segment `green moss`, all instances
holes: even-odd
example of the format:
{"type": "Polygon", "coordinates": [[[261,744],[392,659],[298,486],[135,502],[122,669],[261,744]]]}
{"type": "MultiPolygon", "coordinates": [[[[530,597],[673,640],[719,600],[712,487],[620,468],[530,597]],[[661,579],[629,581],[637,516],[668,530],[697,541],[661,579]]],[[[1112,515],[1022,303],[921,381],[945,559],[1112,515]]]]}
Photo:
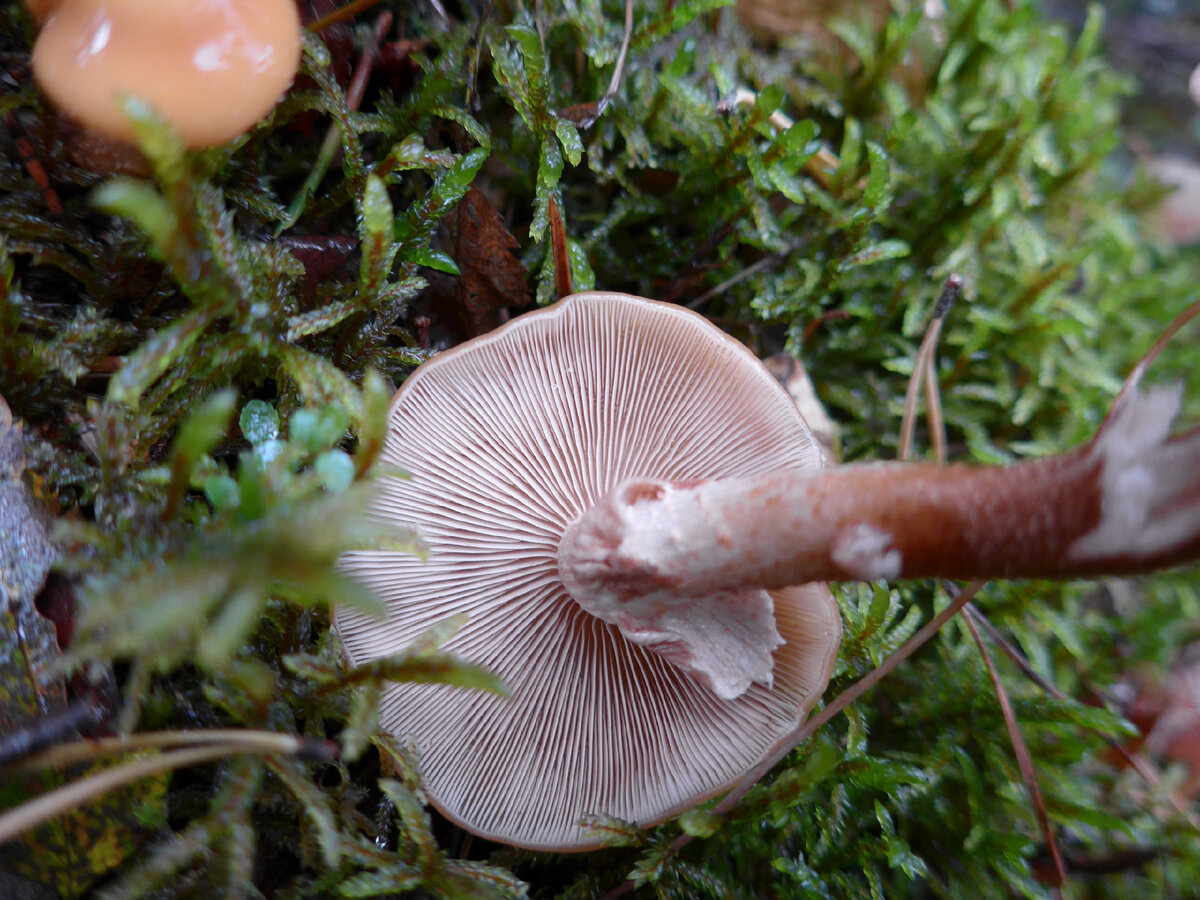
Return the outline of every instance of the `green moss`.
{"type": "MultiPolygon", "coordinates": [[[[373,603],[333,566],[342,550],[370,541],[412,546],[410,534],[382,533],[359,516],[374,477],[388,390],[418,363],[453,327],[452,211],[471,185],[482,188],[516,237],[541,303],[552,298],[547,217],[553,199],[565,220],[576,282],[689,303],[765,353],[787,348],[803,355],[852,459],[893,456],[905,385],[926,320],[945,275],[962,273],[967,289],[943,336],[939,374],[953,455],[988,463],[1061,450],[1092,435],[1125,373],[1195,292],[1200,262],[1145,238],[1139,217],[1156,192],[1115,165],[1119,111],[1134,87],[1100,56],[1098,11],[1075,38],[1028,7],[987,0],[952,0],[940,22],[901,2],[882,30],[839,21],[833,40],[755,44],[721,2],[638,3],[628,61],[613,103],[587,128],[578,113],[605,94],[622,39],[623,5],[595,0],[498,4],[488,19],[434,20],[428,4],[385,3],[410,43],[390,47],[358,111],[346,104],[345,75],[361,54],[369,24],[307,41],[302,80],[262,127],[227,148],[188,154],[149,110],[130,103],[152,175],[108,180],[78,167],[32,87],[7,95],[9,165],[0,170],[0,393],[31,429],[30,464],[64,514],[62,568],[78,577],[78,632],[70,660],[128,671],[121,724],[141,728],[228,725],[337,736],[346,752],[337,764],[239,760],[172,787],[168,835],[114,873],[110,896],[189,896],[256,882],[267,896],[384,896],[419,888],[440,896],[496,896],[598,896],[632,873],[648,897],[1048,896],[1035,876],[1041,841],[986,672],[969,637],[956,625],[801,749],[723,821],[698,811],[646,834],[607,822],[620,848],[569,858],[483,848],[487,864],[456,859],[438,846],[409,753],[376,727],[383,677],[443,678],[477,688],[497,686],[428,645],[365,675],[341,673],[326,614],[330,601],[373,603]],[[56,215],[16,152],[16,137],[29,139],[65,209],[56,215]],[[718,102],[740,87],[757,92],[755,102],[729,110],[718,102]],[[665,850],[680,828],[701,837],[676,857],[665,850]]],[[[1101,760],[1103,735],[1126,736],[1124,722],[1083,702],[1139,665],[1164,666],[1195,636],[1200,607],[1193,579],[1182,573],[1138,584],[1132,603],[1121,586],[989,585],[980,604],[1072,700],[1055,701],[1001,664],[1064,847],[1078,859],[1152,846],[1152,861],[1105,876],[1077,875],[1066,891],[1076,896],[1186,896],[1200,874],[1200,842],[1185,822],[1101,760]]],[[[841,590],[847,637],[829,697],[877,664],[938,604],[931,586],[841,590]]],[[[0,15],[0,45],[21,57],[30,29],[13,3],[0,15]]],[[[1182,340],[1159,363],[1200,397],[1182,340]]]]}

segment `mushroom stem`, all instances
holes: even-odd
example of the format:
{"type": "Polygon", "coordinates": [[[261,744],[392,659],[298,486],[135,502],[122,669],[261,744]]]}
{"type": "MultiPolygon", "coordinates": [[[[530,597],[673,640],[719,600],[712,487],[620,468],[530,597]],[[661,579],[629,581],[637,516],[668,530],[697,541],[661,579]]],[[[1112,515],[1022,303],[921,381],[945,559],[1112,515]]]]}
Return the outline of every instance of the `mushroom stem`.
{"type": "Polygon", "coordinates": [[[618,610],[630,602],[664,603],[667,596],[700,597],[752,587],[772,588],[813,581],[927,577],[973,578],[1066,577],[1132,573],[1169,566],[1200,555],[1200,428],[1171,438],[1168,431],[1181,403],[1178,387],[1123,393],[1094,441],[1065,454],[1004,467],[891,463],[853,465],[821,470],[784,470],[743,478],[695,483],[642,480],[625,481],[568,528],[559,547],[559,570],[570,593],[586,608],[608,619],[601,607],[618,610]]]}

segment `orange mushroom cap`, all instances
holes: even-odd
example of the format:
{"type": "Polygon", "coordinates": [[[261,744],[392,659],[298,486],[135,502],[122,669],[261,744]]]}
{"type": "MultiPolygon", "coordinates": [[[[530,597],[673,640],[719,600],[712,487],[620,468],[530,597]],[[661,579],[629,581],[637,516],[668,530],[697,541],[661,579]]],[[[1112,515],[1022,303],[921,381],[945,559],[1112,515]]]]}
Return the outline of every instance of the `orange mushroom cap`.
{"type": "Polygon", "coordinates": [[[39,24],[45,21],[52,10],[58,6],[61,0],[22,0],[22,3],[32,16],[39,24]]]}
{"type": "Polygon", "coordinates": [[[419,526],[430,550],[427,562],[391,551],[359,551],[343,557],[343,567],[383,598],[389,614],[383,623],[347,607],[335,610],[336,627],[352,664],[396,653],[437,622],[464,613],[468,621],[446,648],[500,675],[511,690],[509,698],[429,684],[391,684],[382,702],[382,723],[396,735],[415,737],[428,796],[449,818],[485,837],[536,849],[583,850],[599,842],[578,823],[585,814],[603,814],[645,825],[656,823],[729,787],[781,743],[817,702],[829,678],[842,630],[835,602],[822,583],[761,592],[778,637],[769,647],[771,673],[728,700],[659,651],[585,609],[565,589],[557,557],[560,539],[570,524],[618,484],[633,476],[689,479],[720,478],[821,465],[820,452],[790,397],[747,349],[686,309],[621,294],[577,294],[434,358],[409,377],[393,401],[384,459],[412,477],[383,480],[371,514],[419,526]]]}
{"type": "Polygon", "coordinates": [[[294,0],[65,0],[53,10],[36,40],[32,66],[38,83],[54,103],[89,128],[119,140],[132,141],[135,134],[116,100],[124,93],[143,98],[168,121],[191,147],[223,144],[251,127],[277,102],[294,77],[300,59],[300,24],[294,0]]]}

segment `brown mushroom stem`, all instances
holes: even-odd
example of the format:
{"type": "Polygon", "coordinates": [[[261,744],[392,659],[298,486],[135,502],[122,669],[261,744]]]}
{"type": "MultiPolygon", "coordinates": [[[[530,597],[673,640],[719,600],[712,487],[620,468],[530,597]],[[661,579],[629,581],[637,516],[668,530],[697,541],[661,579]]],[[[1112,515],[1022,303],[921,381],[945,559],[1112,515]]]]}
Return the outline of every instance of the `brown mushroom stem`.
{"type": "Polygon", "coordinates": [[[635,604],[663,605],[667,596],[702,597],[754,587],[771,588],[814,581],[944,577],[957,578],[1072,577],[1147,571],[1191,559],[1200,554],[1200,428],[1172,438],[1168,430],[1179,408],[1180,392],[1174,387],[1123,394],[1101,431],[1091,443],[1065,454],[1004,467],[891,463],[854,465],[821,470],[785,470],[742,478],[683,484],[650,479],[625,481],[574,523],[563,536],[559,551],[559,568],[570,594],[597,616],[635,604]]]}

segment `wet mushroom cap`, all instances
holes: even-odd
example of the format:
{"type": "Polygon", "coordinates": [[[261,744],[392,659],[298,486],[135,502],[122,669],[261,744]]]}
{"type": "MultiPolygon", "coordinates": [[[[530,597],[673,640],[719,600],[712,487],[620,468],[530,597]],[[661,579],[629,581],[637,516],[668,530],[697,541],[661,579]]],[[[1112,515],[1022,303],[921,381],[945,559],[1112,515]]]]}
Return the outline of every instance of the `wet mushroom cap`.
{"type": "Polygon", "coordinates": [[[23,4],[35,21],[40,25],[59,4],[62,0],[22,0],[23,4]]]}
{"type": "Polygon", "coordinates": [[[300,59],[300,22],[292,0],[72,0],[54,8],[36,40],[32,66],[39,85],[56,105],[89,128],[118,140],[133,141],[135,135],[116,101],[120,93],[141,97],[167,119],[190,147],[223,144],[248,129],[273,107],[293,80],[300,59]]]}
{"type": "Polygon", "coordinates": [[[792,401],[747,349],[683,308],[619,294],[578,294],[432,359],[408,379],[392,403],[384,460],[410,473],[409,479],[384,479],[371,514],[419,526],[430,548],[428,562],[390,551],[353,552],[342,566],[383,598],[389,613],[384,623],[348,609],[336,610],[336,627],[353,665],[397,652],[437,622],[465,613],[469,621],[446,648],[499,674],[512,691],[509,699],[437,685],[391,684],[382,705],[382,722],[393,734],[416,738],[427,794],[449,818],[485,837],[531,848],[581,851],[599,842],[577,824],[585,814],[603,814],[645,825],[662,820],[731,785],[804,718],[827,684],[840,636],[840,620],[829,589],[816,584],[771,592],[782,645],[774,651],[773,687],[756,683],[735,701],[723,700],[659,655],[627,640],[619,629],[585,612],[564,590],[556,561],[559,538],[573,520],[626,477],[710,478],[820,465],[820,453],[792,401]]]}

